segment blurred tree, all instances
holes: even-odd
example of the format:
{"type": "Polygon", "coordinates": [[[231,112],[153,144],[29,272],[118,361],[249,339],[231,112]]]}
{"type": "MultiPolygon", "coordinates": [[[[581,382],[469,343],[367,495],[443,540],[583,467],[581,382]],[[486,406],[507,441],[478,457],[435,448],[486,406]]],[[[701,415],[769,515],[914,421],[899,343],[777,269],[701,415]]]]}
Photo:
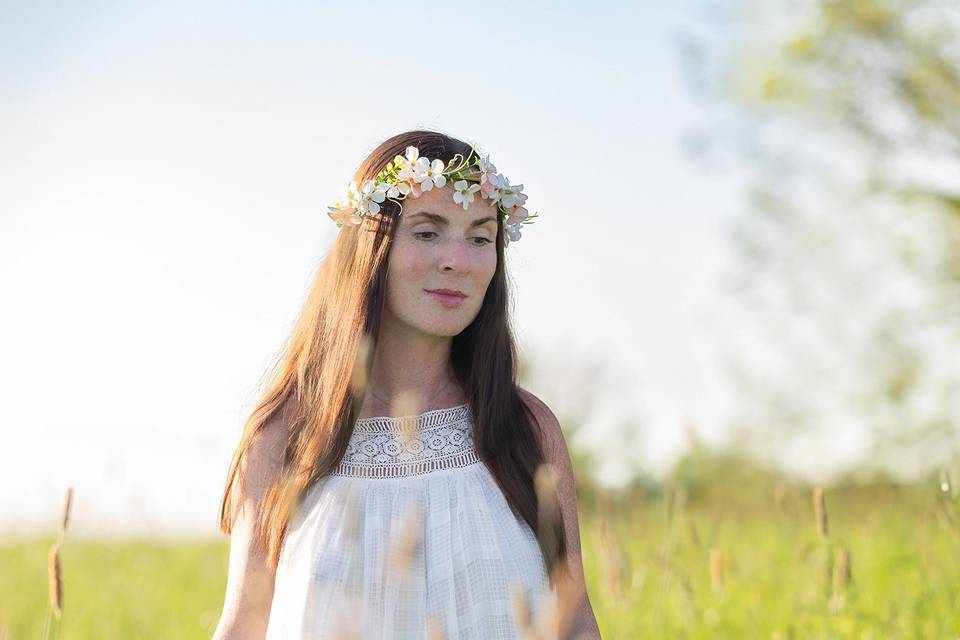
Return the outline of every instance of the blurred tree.
{"type": "Polygon", "coordinates": [[[689,152],[706,162],[732,159],[746,186],[746,210],[737,217],[731,234],[740,260],[728,283],[758,321],[756,331],[769,351],[764,362],[738,357],[730,371],[750,392],[739,422],[759,450],[782,450],[797,442],[831,448],[838,439],[867,441],[866,463],[907,475],[923,474],[960,450],[960,220],[960,4],[933,0],[773,0],[737,3],[722,11],[711,10],[711,28],[684,39],[681,49],[693,89],[714,112],[709,127],[687,137],[689,152]]]}

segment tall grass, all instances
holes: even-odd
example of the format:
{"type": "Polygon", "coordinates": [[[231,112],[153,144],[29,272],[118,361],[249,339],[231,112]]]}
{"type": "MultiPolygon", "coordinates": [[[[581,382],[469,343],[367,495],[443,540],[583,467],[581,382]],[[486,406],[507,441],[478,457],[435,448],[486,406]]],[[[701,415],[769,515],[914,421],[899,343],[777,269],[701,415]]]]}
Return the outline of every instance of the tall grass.
{"type": "MultiPolygon", "coordinates": [[[[588,590],[604,638],[760,638],[774,640],[821,638],[893,639],[960,638],[960,528],[955,527],[958,505],[951,478],[908,487],[882,482],[867,486],[809,488],[763,472],[745,479],[742,466],[718,466],[718,475],[677,474],[664,485],[637,486],[623,493],[602,492],[581,483],[581,531],[588,590]]],[[[60,580],[69,614],[60,619],[62,638],[210,638],[223,602],[229,546],[226,538],[172,542],[134,540],[112,543],[73,538],[60,580]]],[[[0,639],[40,638],[50,607],[46,571],[49,550],[56,539],[5,540],[0,547],[0,639]]],[[[401,537],[395,542],[400,568],[413,540],[401,537]]],[[[431,638],[444,638],[439,621],[431,621],[431,638]]],[[[519,611],[531,605],[512,593],[519,611]]]]}
{"type": "Polygon", "coordinates": [[[63,599],[63,586],[60,559],[60,550],[63,544],[66,530],[68,525],[73,496],[73,487],[68,487],[63,511],[59,523],[57,538],[48,553],[48,583],[49,595],[48,602],[49,606],[44,625],[43,640],[49,640],[52,632],[54,637],[59,637],[60,625],[62,619],[63,599]]]}

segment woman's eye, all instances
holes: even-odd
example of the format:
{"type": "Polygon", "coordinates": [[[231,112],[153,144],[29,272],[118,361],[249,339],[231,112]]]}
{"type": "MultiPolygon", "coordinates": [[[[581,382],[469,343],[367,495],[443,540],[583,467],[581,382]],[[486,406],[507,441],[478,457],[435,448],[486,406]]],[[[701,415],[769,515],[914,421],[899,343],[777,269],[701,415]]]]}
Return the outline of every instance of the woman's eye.
{"type": "MultiPolygon", "coordinates": [[[[429,240],[433,237],[422,237],[425,236],[437,236],[436,232],[430,231],[423,231],[419,232],[416,232],[412,235],[423,240],[429,240]]],[[[473,239],[479,241],[474,243],[478,246],[482,246],[486,244],[492,243],[493,241],[489,239],[481,237],[477,237],[473,239]]]]}

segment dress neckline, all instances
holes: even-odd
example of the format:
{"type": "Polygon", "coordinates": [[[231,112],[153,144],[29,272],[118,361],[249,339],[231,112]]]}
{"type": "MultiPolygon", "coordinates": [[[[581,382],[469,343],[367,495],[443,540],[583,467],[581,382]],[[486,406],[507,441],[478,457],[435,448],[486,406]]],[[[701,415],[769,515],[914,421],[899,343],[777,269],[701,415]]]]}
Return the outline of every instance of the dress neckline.
{"type": "Polygon", "coordinates": [[[395,427],[402,424],[411,424],[418,429],[444,424],[461,419],[469,412],[470,403],[464,403],[454,406],[429,410],[417,415],[399,416],[395,417],[387,416],[376,416],[362,417],[355,420],[355,428],[395,427]]]}
{"type": "Polygon", "coordinates": [[[473,440],[473,416],[469,403],[431,410],[417,415],[391,417],[387,416],[373,416],[357,419],[345,453],[333,474],[373,478],[392,478],[418,475],[438,470],[465,466],[477,463],[480,459],[473,440]]]}

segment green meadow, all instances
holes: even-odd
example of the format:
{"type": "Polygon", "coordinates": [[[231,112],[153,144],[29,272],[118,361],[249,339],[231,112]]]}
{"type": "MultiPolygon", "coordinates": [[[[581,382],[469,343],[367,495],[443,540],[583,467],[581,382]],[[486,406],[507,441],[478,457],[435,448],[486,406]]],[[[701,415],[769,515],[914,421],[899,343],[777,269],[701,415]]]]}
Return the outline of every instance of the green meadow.
{"type": "MultiPolygon", "coordinates": [[[[824,488],[824,512],[818,515],[812,488],[754,468],[745,462],[732,459],[704,466],[688,465],[665,484],[638,485],[617,494],[599,491],[584,483],[580,488],[583,549],[590,596],[604,638],[920,639],[960,637],[960,523],[955,489],[936,481],[910,486],[881,481],[824,488]]],[[[137,539],[111,543],[70,538],[69,530],[61,552],[63,610],[58,637],[109,639],[209,638],[216,626],[224,593],[228,553],[227,538],[172,543],[137,539]]],[[[48,607],[47,558],[53,535],[46,539],[6,540],[0,546],[0,639],[42,638],[48,607]]]]}

